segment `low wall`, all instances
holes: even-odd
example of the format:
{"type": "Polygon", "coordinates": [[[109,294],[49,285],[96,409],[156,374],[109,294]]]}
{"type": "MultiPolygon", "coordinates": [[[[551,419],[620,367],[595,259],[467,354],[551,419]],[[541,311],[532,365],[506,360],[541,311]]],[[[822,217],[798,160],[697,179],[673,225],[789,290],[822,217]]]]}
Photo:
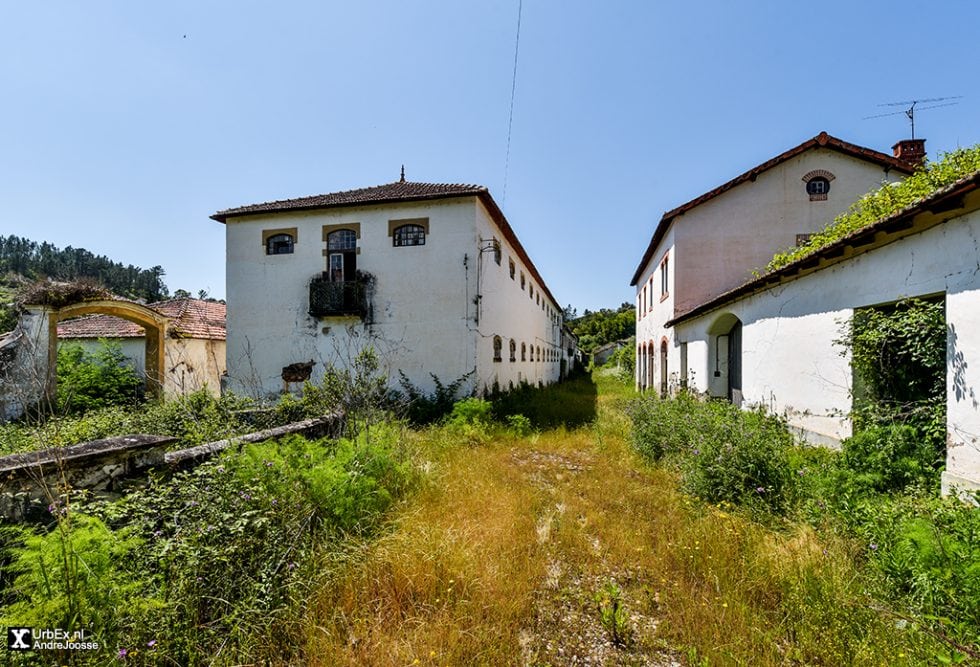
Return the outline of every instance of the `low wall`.
{"type": "Polygon", "coordinates": [[[339,437],[343,426],[342,415],[334,414],[175,451],[166,451],[177,439],[173,437],[141,434],[103,439],[69,446],[15,454],[0,457],[0,515],[12,521],[47,521],[58,511],[66,495],[72,490],[86,490],[102,496],[119,495],[127,484],[147,476],[152,469],[167,473],[191,467],[226,449],[294,434],[310,438],[339,437]]]}

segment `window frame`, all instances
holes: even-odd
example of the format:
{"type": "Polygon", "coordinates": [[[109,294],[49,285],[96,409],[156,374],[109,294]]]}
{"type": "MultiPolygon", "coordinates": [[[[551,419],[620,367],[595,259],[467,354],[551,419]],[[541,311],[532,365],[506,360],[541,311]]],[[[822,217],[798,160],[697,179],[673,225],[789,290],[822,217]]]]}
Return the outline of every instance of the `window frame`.
{"type": "Polygon", "coordinates": [[[393,247],[414,247],[426,245],[426,239],[427,231],[424,226],[416,223],[406,223],[394,228],[392,232],[392,237],[393,247]],[[405,242],[412,241],[414,238],[414,242],[405,242]]]}

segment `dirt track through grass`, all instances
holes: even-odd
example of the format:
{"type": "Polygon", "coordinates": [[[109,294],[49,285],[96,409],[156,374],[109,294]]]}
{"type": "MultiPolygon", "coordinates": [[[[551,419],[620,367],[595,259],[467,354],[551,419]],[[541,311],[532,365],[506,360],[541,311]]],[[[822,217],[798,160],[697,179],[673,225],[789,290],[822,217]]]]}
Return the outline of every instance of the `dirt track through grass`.
{"type": "Polygon", "coordinates": [[[324,568],[336,570],[329,583],[313,601],[308,621],[306,654],[312,665],[472,665],[911,664],[893,623],[873,621],[853,613],[864,597],[844,542],[819,539],[805,526],[774,531],[679,493],[674,474],[640,461],[628,445],[628,422],[619,402],[630,392],[617,383],[600,379],[600,392],[591,386],[593,421],[568,431],[562,426],[520,438],[501,432],[480,438],[437,429],[411,434],[423,455],[427,485],[403,506],[388,534],[324,568]],[[607,604],[614,585],[625,613],[618,638],[600,620],[600,604],[607,604]]]}

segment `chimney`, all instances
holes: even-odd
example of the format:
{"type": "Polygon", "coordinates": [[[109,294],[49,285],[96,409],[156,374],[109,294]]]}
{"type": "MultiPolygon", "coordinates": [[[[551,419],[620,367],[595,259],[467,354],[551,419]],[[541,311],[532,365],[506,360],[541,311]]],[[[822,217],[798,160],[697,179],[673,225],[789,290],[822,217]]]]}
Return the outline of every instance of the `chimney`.
{"type": "Polygon", "coordinates": [[[893,147],[894,157],[907,163],[912,166],[921,166],[926,161],[925,139],[909,139],[898,141],[893,147]]]}

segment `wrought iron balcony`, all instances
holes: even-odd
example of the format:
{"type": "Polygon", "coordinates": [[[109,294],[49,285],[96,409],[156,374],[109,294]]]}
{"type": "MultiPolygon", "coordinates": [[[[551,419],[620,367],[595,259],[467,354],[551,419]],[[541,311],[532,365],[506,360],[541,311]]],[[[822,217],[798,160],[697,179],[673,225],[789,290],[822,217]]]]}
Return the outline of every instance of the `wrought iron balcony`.
{"type": "Polygon", "coordinates": [[[329,316],[358,316],[363,318],[366,314],[367,306],[365,283],[359,280],[351,281],[331,281],[319,276],[313,278],[310,283],[310,297],[309,314],[316,317],[329,316]]]}

